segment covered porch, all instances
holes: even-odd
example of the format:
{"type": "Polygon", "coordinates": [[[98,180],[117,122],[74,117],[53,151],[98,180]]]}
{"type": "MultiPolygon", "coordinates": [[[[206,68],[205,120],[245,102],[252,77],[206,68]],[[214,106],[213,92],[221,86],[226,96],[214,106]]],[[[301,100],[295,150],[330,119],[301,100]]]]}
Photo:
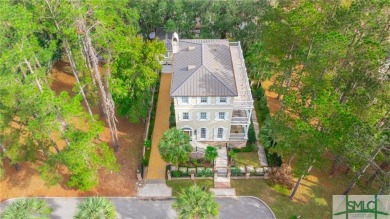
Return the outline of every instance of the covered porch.
{"type": "Polygon", "coordinates": [[[248,126],[250,125],[231,125],[230,131],[230,135],[229,140],[247,140],[247,134],[248,126]]]}

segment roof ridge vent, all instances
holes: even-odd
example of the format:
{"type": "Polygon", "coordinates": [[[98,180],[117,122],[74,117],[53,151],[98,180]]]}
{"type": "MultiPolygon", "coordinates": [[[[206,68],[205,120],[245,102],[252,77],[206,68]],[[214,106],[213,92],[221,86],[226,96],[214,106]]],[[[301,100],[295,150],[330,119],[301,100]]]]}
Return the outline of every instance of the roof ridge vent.
{"type": "Polygon", "coordinates": [[[191,70],[195,68],[197,66],[193,65],[188,65],[188,70],[191,70]]]}
{"type": "Polygon", "coordinates": [[[194,50],[195,48],[195,46],[189,46],[188,49],[188,51],[194,50]]]}

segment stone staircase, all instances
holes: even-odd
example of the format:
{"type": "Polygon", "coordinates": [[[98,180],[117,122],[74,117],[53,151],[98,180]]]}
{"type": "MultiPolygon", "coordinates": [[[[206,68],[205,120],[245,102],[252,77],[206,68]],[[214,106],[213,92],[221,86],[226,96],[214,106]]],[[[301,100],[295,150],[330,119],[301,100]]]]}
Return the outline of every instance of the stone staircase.
{"type": "Polygon", "coordinates": [[[228,176],[228,163],[227,148],[225,147],[220,147],[222,148],[217,148],[218,156],[215,160],[215,170],[217,170],[218,171],[214,174],[218,174],[214,177],[214,188],[230,188],[230,179],[228,176]]]}

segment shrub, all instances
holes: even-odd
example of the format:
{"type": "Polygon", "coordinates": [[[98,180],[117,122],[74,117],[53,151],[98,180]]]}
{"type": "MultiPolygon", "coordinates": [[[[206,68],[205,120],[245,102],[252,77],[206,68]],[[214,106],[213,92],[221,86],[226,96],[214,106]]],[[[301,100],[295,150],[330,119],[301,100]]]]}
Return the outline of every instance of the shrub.
{"type": "Polygon", "coordinates": [[[150,149],[151,145],[151,140],[147,139],[149,140],[145,140],[144,143],[144,145],[146,149],[150,149]]]}
{"type": "Polygon", "coordinates": [[[146,167],[147,167],[149,163],[149,159],[144,158],[141,160],[141,164],[146,167]]]}
{"type": "Polygon", "coordinates": [[[172,102],[171,102],[170,109],[169,124],[169,128],[175,127],[176,125],[176,120],[174,107],[174,103],[172,102]]]}
{"type": "Polygon", "coordinates": [[[213,175],[213,171],[209,169],[204,169],[196,174],[198,175],[196,176],[203,177],[212,177],[213,175]]]}
{"type": "Polygon", "coordinates": [[[269,166],[280,166],[282,165],[282,161],[281,156],[276,153],[277,152],[272,153],[271,154],[267,148],[265,148],[265,152],[266,152],[267,159],[269,166]]]}
{"type": "Polygon", "coordinates": [[[231,175],[234,176],[240,176],[241,174],[241,172],[239,168],[237,167],[235,167],[231,169],[231,175]]]}
{"type": "Polygon", "coordinates": [[[284,193],[287,189],[287,194],[289,193],[288,190],[288,189],[292,189],[294,185],[293,177],[292,176],[291,169],[288,165],[284,164],[278,169],[279,170],[269,173],[270,181],[271,182],[273,186],[272,186],[275,190],[284,193]],[[283,187],[286,189],[282,190],[282,188],[283,187]],[[279,189],[277,186],[275,185],[279,185],[279,189]]]}
{"type": "Polygon", "coordinates": [[[217,149],[215,147],[211,146],[207,146],[205,153],[205,160],[207,160],[211,162],[215,161],[214,160],[218,155],[217,149]]]}
{"type": "Polygon", "coordinates": [[[253,123],[251,123],[248,130],[248,137],[247,146],[248,144],[252,144],[256,143],[256,134],[254,128],[253,123]]]}
{"type": "Polygon", "coordinates": [[[185,174],[179,170],[173,170],[175,171],[171,171],[171,176],[174,177],[178,177],[185,176],[185,174]]]}

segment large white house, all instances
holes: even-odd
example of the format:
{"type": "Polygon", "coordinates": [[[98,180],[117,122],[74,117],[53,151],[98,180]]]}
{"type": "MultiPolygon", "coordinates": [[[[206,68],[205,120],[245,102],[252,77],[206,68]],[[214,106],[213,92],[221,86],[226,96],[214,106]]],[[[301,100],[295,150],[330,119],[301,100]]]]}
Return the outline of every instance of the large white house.
{"type": "Polygon", "coordinates": [[[240,42],[232,42],[222,39],[180,39],[175,32],[170,39],[165,40],[167,51],[166,57],[163,63],[163,73],[173,72],[170,94],[173,99],[176,119],[176,127],[183,130],[190,135],[193,142],[200,142],[205,144],[218,145],[224,145],[229,144],[240,148],[246,144],[251,115],[253,108],[253,102],[242,52],[240,42]]]}

